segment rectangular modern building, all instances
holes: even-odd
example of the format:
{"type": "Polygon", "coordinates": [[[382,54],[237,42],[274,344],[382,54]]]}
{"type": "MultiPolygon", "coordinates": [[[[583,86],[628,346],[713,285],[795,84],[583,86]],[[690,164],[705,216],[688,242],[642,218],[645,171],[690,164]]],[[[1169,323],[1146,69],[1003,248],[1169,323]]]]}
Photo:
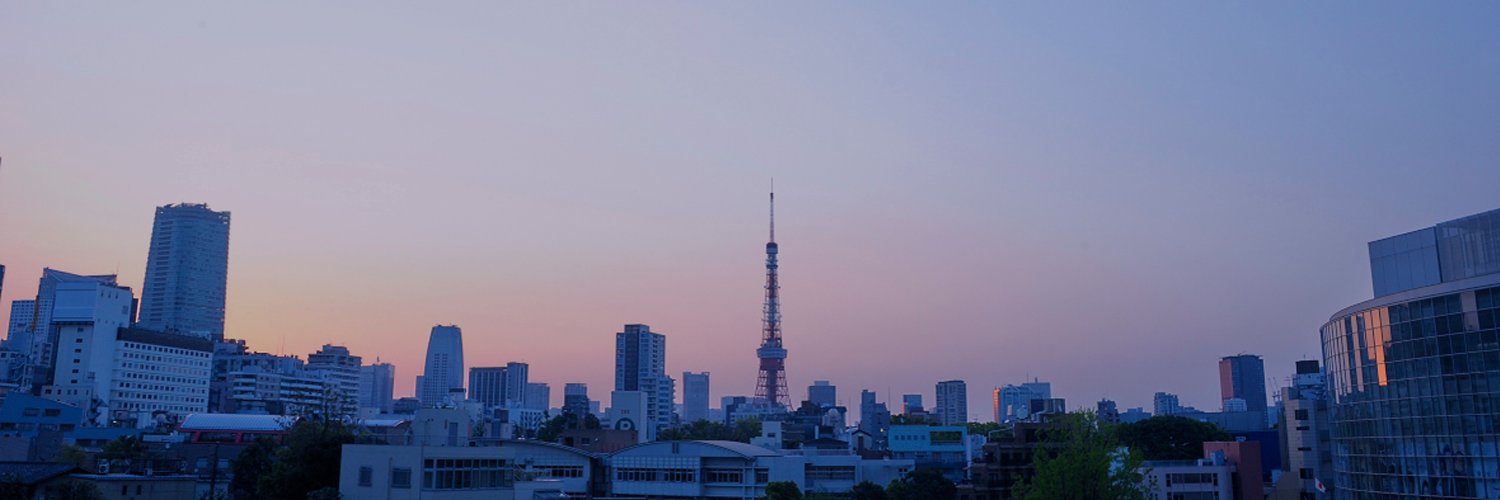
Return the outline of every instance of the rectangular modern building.
{"type": "Polygon", "coordinates": [[[362,358],[351,354],[346,347],[326,344],[319,351],[308,355],[306,368],[310,374],[328,381],[335,392],[329,395],[325,411],[340,415],[353,415],[358,412],[360,397],[360,382],[362,363],[362,358]]]}
{"type": "Polygon", "coordinates": [[[206,204],[184,204],[161,205],[156,210],[141,302],[140,323],[144,328],[216,340],[223,339],[226,295],[230,213],[210,210],[206,204]]]}
{"type": "Polygon", "coordinates": [[[1244,411],[1265,412],[1267,408],[1264,367],[1262,359],[1255,355],[1242,354],[1241,355],[1222,357],[1219,363],[1219,370],[1222,402],[1224,411],[1231,411],[1228,404],[1231,399],[1242,399],[1245,404],[1244,411]]]}
{"type": "Polygon", "coordinates": [[[616,334],[615,391],[637,391],[645,394],[647,399],[647,419],[657,431],[671,425],[675,404],[675,381],[665,374],[665,335],[649,331],[649,326],[642,324],[627,324],[623,331],[616,334]]]}
{"type": "Polygon", "coordinates": [[[993,390],[993,396],[994,410],[996,422],[1007,423],[1025,420],[1030,416],[1031,401],[1037,399],[1051,399],[1051,389],[1050,382],[1040,382],[1036,379],[1031,382],[1018,385],[1009,385],[993,390]]]}
{"type": "Polygon", "coordinates": [[[821,408],[831,407],[837,405],[837,391],[836,386],[825,380],[816,380],[808,389],[808,401],[821,408]]]}
{"type": "Polygon", "coordinates": [[[710,372],[695,373],[691,372],[683,372],[683,406],[681,420],[685,423],[701,420],[708,420],[708,416],[710,392],[710,372]]]}
{"type": "Polygon", "coordinates": [[[377,357],[377,363],[361,367],[360,378],[360,406],[362,410],[373,410],[382,413],[391,413],[393,409],[395,369],[392,364],[379,362],[377,357]]]}
{"type": "Polygon", "coordinates": [[[968,421],[967,408],[966,383],[961,380],[940,381],[936,387],[936,399],[934,411],[940,425],[965,425],[968,421]]]}
{"type": "Polygon", "coordinates": [[[523,400],[523,408],[542,412],[546,412],[550,406],[550,387],[545,383],[540,383],[532,382],[526,384],[523,400]]]}

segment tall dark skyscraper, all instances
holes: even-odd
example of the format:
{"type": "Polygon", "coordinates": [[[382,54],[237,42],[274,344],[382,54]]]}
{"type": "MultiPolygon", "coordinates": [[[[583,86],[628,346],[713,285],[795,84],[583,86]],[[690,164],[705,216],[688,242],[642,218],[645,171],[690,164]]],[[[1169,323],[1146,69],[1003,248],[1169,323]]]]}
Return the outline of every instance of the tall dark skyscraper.
{"type": "Polygon", "coordinates": [[[226,295],[230,213],[210,210],[206,204],[184,204],[158,206],[155,216],[141,301],[139,322],[145,328],[218,340],[223,338],[226,295]]]}
{"type": "Polygon", "coordinates": [[[1267,409],[1264,369],[1263,361],[1258,355],[1238,355],[1221,358],[1219,365],[1222,403],[1234,399],[1241,399],[1245,401],[1245,410],[1263,412],[1267,409]]]}
{"type": "Polygon", "coordinates": [[[774,191],[770,195],[770,237],[766,247],[766,274],[762,345],[756,350],[760,365],[756,393],[756,397],[770,403],[790,407],[790,399],[787,386],[784,363],[787,353],[782,344],[778,273],[778,246],[774,238],[774,191]]]}

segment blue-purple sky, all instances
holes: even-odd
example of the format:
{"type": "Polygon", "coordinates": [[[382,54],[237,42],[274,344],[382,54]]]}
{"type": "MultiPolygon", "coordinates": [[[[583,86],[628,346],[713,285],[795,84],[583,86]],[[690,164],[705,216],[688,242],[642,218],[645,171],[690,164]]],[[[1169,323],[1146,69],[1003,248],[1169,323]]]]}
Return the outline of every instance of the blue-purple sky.
{"type": "Polygon", "coordinates": [[[1269,377],[1285,377],[1296,359],[1320,357],[1317,330],[1332,312],[1370,296],[1365,242],[1500,205],[1500,3],[903,3],[340,3],[181,4],[6,2],[0,8],[0,258],[9,268],[1,312],[33,291],[43,265],[81,273],[111,273],[139,290],[154,206],[189,200],[233,212],[227,332],[262,350],[305,354],[330,341],[397,364],[398,394],[409,394],[431,324],[462,325],[470,366],[526,361],[560,401],[563,382],[586,381],[599,399],[612,385],[613,335],[625,323],[646,323],[668,335],[668,372],[711,370],[714,396],[753,392],[762,292],[766,189],[776,177],[789,380],[798,399],[813,379],[829,379],[852,406],[865,387],[896,399],[954,377],[968,381],[972,417],[990,419],[990,388],[1040,376],[1075,408],[1109,396],[1124,407],[1148,406],[1153,391],[1178,392],[1186,405],[1218,409],[1217,358],[1236,353],[1263,354],[1269,377]]]}

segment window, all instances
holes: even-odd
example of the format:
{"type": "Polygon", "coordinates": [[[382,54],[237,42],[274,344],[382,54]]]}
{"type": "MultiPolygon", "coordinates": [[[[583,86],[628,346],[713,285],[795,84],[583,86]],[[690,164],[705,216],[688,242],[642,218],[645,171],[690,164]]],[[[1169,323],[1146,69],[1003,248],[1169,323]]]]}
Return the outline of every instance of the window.
{"type": "Polygon", "coordinates": [[[43,414],[45,416],[50,416],[48,417],[56,416],[60,416],[60,409],[52,408],[44,409],[43,414]]]}
{"type": "Polygon", "coordinates": [[[26,408],[22,410],[22,415],[28,417],[34,417],[40,415],[40,409],[36,408],[26,408]]]}
{"type": "Polygon", "coordinates": [[[1313,474],[1311,468],[1301,468],[1299,471],[1299,475],[1301,479],[1313,479],[1313,474]]]}
{"type": "Polygon", "coordinates": [[[373,471],[371,467],[367,466],[362,466],[359,468],[358,485],[364,487],[368,487],[372,485],[372,479],[373,471]]]}
{"type": "Polygon", "coordinates": [[[408,489],[411,487],[411,468],[393,468],[391,471],[391,488],[408,489]]]}
{"type": "Polygon", "coordinates": [[[1301,421],[1308,420],[1309,416],[1308,410],[1304,409],[1296,409],[1295,412],[1295,420],[1301,421]]]}

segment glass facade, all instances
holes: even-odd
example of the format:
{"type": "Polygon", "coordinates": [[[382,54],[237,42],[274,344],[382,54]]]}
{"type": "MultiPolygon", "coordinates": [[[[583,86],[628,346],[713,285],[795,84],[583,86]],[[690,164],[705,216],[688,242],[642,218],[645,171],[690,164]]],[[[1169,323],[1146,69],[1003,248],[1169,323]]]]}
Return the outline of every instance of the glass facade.
{"type": "Polygon", "coordinates": [[[1441,223],[1436,226],[1375,241],[1369,243],[1369,257],[1375,297],[1379,297],[1441,283],[1446,283],[1500,272],[1500,209],[1441,223]]]}
{"type": "Polygon", "coordinates": [[[1434,288],[1434,294],[1408,300],[1379,302],[1334,316],[1320,331],[1331,399],[1334,484],[1330,485],[1338,498],[1500,498],[1500,398],[1500,273],[1464,289],[1434,288]]]}

